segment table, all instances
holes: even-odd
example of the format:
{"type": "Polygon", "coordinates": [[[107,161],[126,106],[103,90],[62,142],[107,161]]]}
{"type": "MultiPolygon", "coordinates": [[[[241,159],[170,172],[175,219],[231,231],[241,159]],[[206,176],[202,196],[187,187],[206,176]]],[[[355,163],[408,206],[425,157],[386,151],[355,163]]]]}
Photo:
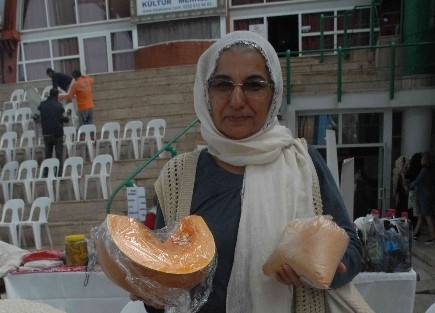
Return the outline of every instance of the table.
{"type": "MultiPolygon", "coordinates": [[[[125,291],[111,282],[103,272],[90,272],[88,285],[84,286],[86,272],[50,272],[44,273],[10,274],[4,277],[5,285],[8,298],[21,298],[45,303],[69,313],[120,313],[129,301],[129,294],[125,291]]],[[[367,302],[378,313],[409,313],[413,312],[417,276],[415,270],[409,272],[395,273],[371,272],[362,272],[354,278],[353,283],[367,302]]]]}
{"type": "Polygon", "coordinates": [[[11,299],[16,298],[31,300],[47,304],[64,311],[68,313],[119,313],[130,300],[128,292],[122,289],[110,281],[104,272],[90,272],[87,286],[84,286],[86,276],[86,272],[36,272],[38,273],[14,274],[8,274],[4,279],[6,289],[7,297],[11,299]]]}
{"type": "Polygon", "coordinates": [[[404,313],[412,313],[413,311],[416,288],[417,274],[413,269],[408,272],[389,273],[379,272],[363,272],[359,274],[353,279],[353,283],[360,292],[368,304],[372,307],[375,312],[384,313],[395,313],[399,312],[404,313]]]}

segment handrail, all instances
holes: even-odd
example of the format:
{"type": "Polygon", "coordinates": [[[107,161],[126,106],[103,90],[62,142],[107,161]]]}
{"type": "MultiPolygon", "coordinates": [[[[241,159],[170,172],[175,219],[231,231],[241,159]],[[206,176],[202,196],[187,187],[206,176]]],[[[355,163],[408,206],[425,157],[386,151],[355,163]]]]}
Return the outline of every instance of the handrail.
{"type": "Polygon", "coordinates": [[[389,78],[389,85],[390,99],[394,99],[395,80],[396,78],[395,73],[398,66],[396,63],[396,52],[399,47],[413,47],[435,45],[435,42],[402,43],[398,44],[392,41],[390,44],[370,46],[342,47],[327,49],[292,51],[288,50],[285,52],[281,52],[277,53],[279,57],[286,57],[286,93],[287,105],[290,105],[291,95],[291,74],[292,74],[290,66],[291,62],[291,56],[295,56],[307,54],[316,54],[321,55],[326,52],[332,55],[336,54],[337,62],[337,102],[341,102],[342,92],[343,61],[342,58],[351,51],[362,50],[371,50],[389,48],[390,50],[390,62],[389,69],[390,73],[389,78]]]}
{"type": "Polygon", "coordinates": [[[140,165],[116,187],[109,197],[107,202],[106,209],[106,214],[110,214],[110,208],[114,198],[119,191],[124,187],[128,187],[133,186],[132,179],[153,161],[164,151],[170,151],[173,157],[176,155],[176,151],[171,145],[198,122],[200,121],[197,117],[195,120],[194,120],[176,135],[166,144],[153,155],[145,162],[140,165]]]}

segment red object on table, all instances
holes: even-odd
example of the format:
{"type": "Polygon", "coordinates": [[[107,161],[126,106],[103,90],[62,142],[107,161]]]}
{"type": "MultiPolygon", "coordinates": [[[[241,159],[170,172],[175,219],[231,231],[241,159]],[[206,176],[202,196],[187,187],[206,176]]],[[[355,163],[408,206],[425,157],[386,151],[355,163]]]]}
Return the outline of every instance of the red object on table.
{"type": "Polygon", "coordinates": [[[156,214],[151,212],[148,212],[146,215],[144,223],[146,227],[147,227],[152,230],[154,229],[155,225],[156,214]]]}

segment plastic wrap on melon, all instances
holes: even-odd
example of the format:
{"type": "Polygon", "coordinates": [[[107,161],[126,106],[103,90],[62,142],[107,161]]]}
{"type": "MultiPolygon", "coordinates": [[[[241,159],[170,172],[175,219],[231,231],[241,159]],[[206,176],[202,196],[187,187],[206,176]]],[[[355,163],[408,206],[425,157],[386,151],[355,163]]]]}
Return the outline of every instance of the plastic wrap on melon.
{"type": "Polygon", "coordinates": [[[170,228],[152,231],[137,220],[129,217],[109,214],[96,233],[95,243],[98,262],[111,280],[135,296],[144,300],[144,302],[157,308],[165,307],[166,312],[197,312],[207,299],[211,291],[211,285],[217,261],[214,239],[212,235],[202,218],[198,216],[187,216],[170,228]]]}
{"type": "Polygon", "coordinates": [[[347,248],[349,242],[349,238],[346,232],[334,222],[330,216],[321,216],[323,215],[310,218],[291,220],[284,231],[282,239],[263,266],[263,272],[267,275],[274,275],[282,265],[287,264],[300,276],[303,281],[316,288],[323,289],[329,288],[338,266],[347,248]]]}

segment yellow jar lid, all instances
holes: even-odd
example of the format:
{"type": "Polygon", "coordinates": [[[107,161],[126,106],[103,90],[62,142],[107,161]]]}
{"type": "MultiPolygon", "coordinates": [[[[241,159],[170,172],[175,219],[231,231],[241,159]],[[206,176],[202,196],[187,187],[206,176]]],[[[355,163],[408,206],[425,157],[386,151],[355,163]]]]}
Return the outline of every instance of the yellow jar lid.
{"type": "Polygon", "coordinates": [[[81,241],[85,240],[85,234],[75,234],[71,235],[65,236],[65,241],[68,242],[74,242],[81,241]]]}

